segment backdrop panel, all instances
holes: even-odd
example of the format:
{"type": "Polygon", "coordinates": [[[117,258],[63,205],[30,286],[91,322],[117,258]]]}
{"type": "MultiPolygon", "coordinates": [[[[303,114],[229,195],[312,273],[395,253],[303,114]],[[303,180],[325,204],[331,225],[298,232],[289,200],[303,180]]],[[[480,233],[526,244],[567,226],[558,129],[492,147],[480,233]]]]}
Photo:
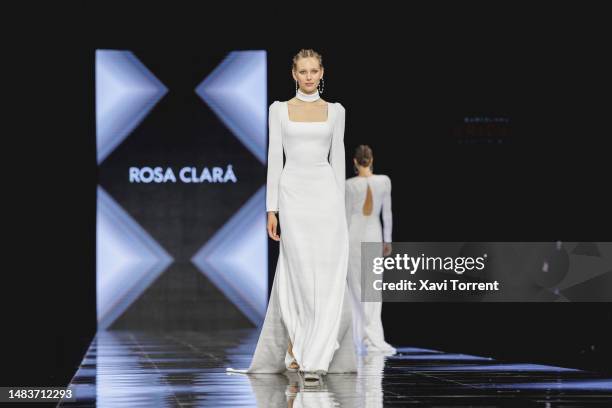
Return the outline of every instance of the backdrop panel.
{"type": "Polygon", "coordinates": [[[183,60],[169,60],[155,53],[99,49],[95,53],[96,135],[99,176],[97,207],[97,309],[99,329],[141,328],[146,329],[202,329],[257,326],[264,318],[268,291],[268,252],[265,228],[265,181],[267,130],[267,84],[266,51],[253,50],[193,55],[183,60]]]}

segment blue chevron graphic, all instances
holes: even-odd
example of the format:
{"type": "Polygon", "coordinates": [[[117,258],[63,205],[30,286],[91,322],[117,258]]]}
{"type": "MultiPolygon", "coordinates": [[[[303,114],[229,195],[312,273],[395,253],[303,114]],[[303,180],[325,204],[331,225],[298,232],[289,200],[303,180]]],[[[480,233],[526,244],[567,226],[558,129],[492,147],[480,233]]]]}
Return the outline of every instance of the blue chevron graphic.
{"type": "Polygon", "coordinates": [[[228,299],[235,305],[258,327],[264,320],[267,304],[267,267],[268,263],[265,209],[265,189],[263,185],[218,232],[190,259],[195,266],[223,292],[228,299]]]}
{"type": "Polygon", "coordinates": [[[167,88],[129,51],[107,50],[96,50],[95,74],[96,98],[96,117],[97,161],[101,163],[141,122],[151,110],[167,92],[167,88]]]}
{"type": "Polygon", "coordinates": [[[267,133],[267,80],[266,51],[233,51],[195,88],[196,92],[241,142],[248,149],[265,165],[267,159],[266,151],[267,133]]]}
{"type": "Polygon", "coordinates": [[[108,328],[146,289],[172,262],[173,258],[134,220],[122,209],[102,187],[98,186],[97,195],[97,246],[96,250],[97,284],[97,305],[98,329],[103,330],[108,328]]]}

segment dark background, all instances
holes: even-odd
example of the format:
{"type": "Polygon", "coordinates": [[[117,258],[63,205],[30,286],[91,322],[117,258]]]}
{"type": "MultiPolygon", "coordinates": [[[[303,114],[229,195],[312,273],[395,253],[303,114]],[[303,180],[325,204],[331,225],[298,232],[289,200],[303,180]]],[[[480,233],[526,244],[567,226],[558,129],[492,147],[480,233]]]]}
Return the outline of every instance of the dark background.
{"type": "MultiPolygon", "coordinates": [[[[289,73],[291,56],[300,48],[315,48],[323,54],[326,68],[324,99],[341,102],[347,110],[347,177],[352,175],[348,158],[357,144],[368,143],[375,152],[375,172],[389,175],[393,181],[394,241],[610,241],[612,221],[609,187],[609,99],[604,26],[596,10],[523,10],[518,14],[502,7],[498,10],[434,10],[426,14],[373,13],[349,29],[324,28],[326,22],[346,23],[349,16],[334,17],[323,8],[314,10],[317,24],[298,24],[297,16],[260,20],[250,29],[237,25],[209,28],[200,23],[188,31],[181,22],[150,24],[134,19],[96,21],[88,31],[88,18],[64,31],[59,22],[52,23],[58,38],[47,38],[48,31],[36,32],[33,43],[18,50],[19,71],[26,80],[6,79],[20,91],[9,102],[21,109],[16,129],[5,135],[19,144],[5,152],[6,159],[17,159],[6,178],[16,192],[6,199],[12,207],[6,218],[16,226],[6,232],[12,243],[4,271],[3,334],[2,385],[67,385],[96,330],[95,293],[95,207],[98,177],[95,152],[94,49],[114,48],[181,58],[241,49],[267,49],[269,61],[269,101],[289,99],[295,89],[289,73]],[[509,118],[508,128],[472,134],[461,123],[467,115],[509,118]]],[[[612,325],[612,309],[609,303],[417,303],[384,305],[383,321],[390,343],[488,355],[503,359],[611,371],[612,340],[605,330],[612,325]]],[[[277,245],[270,245],[271,272],[277,256],[277,245]]]]}

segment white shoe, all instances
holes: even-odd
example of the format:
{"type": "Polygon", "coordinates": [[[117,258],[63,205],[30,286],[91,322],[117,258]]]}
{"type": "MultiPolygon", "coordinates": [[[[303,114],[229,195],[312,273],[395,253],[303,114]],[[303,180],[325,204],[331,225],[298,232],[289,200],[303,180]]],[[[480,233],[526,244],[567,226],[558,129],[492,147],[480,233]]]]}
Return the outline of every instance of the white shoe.
{"type": "Polygon", "coordinates": [[[293,372],[298,372],[299,368],[299,365],[295,359],[293,359],[287,368],[288,371],[293,372]],[[292,365],[294,364],[297,366],[293,368],[290,366],[292,365]]]}
{"type": "Polygon", "coordinates": [[[315,387],[321,385],[321,376],[319,373],[313,372],[303,372],[304,384],[305,387],[315,387]]]}
{"type": "Polygon", "coordinates": [[[298,364],[296,359],[292,357],[291,356],[287,351],[285,357],[285,362],[286,370],[290,372],[297,372],[299,369],[299,364],[298,364]],[[291,368],[290,366],[295,363],[297,366],[297,368],[291,368]]]}

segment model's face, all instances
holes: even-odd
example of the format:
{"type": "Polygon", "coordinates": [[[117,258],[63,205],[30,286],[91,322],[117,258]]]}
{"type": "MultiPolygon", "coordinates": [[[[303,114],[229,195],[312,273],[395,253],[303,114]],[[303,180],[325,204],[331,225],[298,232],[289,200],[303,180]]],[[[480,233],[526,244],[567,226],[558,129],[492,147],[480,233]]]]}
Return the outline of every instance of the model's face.
{"type": "Polygon", "coordinates": [[[301,58],[297,61],[296,68],[292,73],[294,80],[298,82],[298,87],[305,93],[310,94],[315,92],[323,75],[324,70],[319,64],[318,59],[311,57],[301,58]]]}

